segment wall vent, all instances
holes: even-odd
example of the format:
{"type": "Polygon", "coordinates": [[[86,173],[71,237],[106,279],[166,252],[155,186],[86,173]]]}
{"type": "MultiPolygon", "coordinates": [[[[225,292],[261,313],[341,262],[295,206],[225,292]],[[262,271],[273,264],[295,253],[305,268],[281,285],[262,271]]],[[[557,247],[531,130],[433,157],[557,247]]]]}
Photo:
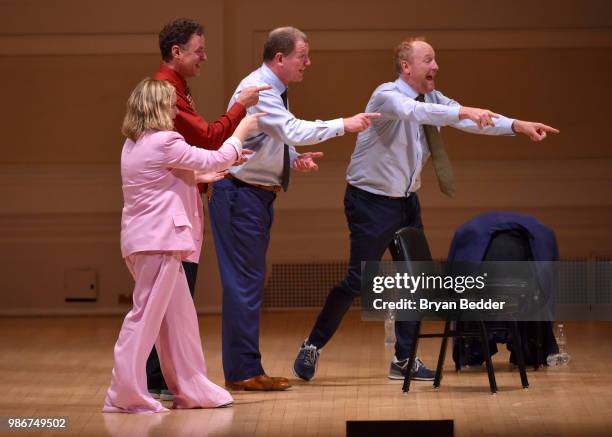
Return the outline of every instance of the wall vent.
{"type": "MultiPolygon", "coordinates": [[[[266,285],[263,306],[267,308],[301,308],[312,307],[321,308],[331,288],[343,279],[347,272],[348,264],[345,260],[340,262],[277,264],[273,264],[266,285]]],[[[358,298],[354,301],[353,306],[359,306],[360,299],[358,298]]]]}

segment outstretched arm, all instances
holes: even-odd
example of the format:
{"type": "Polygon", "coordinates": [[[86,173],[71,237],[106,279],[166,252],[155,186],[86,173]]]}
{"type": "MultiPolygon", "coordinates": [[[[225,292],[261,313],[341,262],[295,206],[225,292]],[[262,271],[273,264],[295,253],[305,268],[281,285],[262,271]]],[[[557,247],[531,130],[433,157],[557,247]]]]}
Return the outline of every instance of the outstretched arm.
{"type": "Polygon", "coordinates": [[[212,151],[198,148],[191,146],[185,142],[182,136],[177,133],[173,133],[164,146],[165,158],[165,163],[170,167],[186,169],[207,172],[218,172],[228,168],[243,154],[242,144],[246,137],[254,131],[258,129],[258,118],[266,114],[258,113],[246,117],[239,123],[234,132],[233,136],[227,139],[217,151],[212,151]]]}
{"type": "MultiPolygon", "coordinates": [[[[533,141],[540,141],[546,138],[547,133],[559,133],[559,130],[541,123],[532,122],[509,118],[489,111],[492,115],[492,124],[482,127],[474,117],[467,117],[461,121],[452,125],[454,127],[472,133],[491,135],[511,135],[515,133],[523,134],[527,136],[533,141]]],[[[463,107],[456,101],[447,97],[437,91],[436,98],[442,104],[461,108],[460,111],[466,109],[475,109],[463,107]]],[[[479,116],[476,112],[475,117],[479,116]]]]}
{"type": "Polygon", "coordinates": [[[361,113],[348,118],[341,118],[325,121],[319,120],[313,121],[301,120],[284,107],[281,97],[272,91],[262,91],[260,95],[259,101],[254,107],[256,111],[267,113],[265,118],[261,120],[260,127],[262,131],[286,144],[296,146],[317,144],[331,138],[343,135],[347,132],[359,132],[368,128],[371,124],[370,120],[379,114],[361,113]]]}
{"type": "Polygon", "coordinates": [[[495,125],[494,118],[500,116],[489,110],[472,107],[465,107],[461,106],[455,102],[453,104],[439,103],[426,103],[418,101],[398,92],[391,91],[382,92],[376,97],[373,107],[379,111],[382,119],[407,120],[412,121],[417,123],[438,126],[445,126],[450,125],[457,126],[462,120],[466,120],[470,125],[481,129],[486,127],[495,125]]]}

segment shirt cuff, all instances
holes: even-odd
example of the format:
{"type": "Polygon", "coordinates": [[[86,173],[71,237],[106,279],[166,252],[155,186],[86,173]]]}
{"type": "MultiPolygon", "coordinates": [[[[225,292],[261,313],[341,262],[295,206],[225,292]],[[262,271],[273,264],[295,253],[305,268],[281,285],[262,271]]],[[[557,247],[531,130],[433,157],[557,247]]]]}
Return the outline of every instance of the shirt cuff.
{"type": "Polygon", "coordinates": [[[237,137],[233,136],[231,136],[226,140],[224,144],[228,144],[232,146],[235,150],[237,154],[237,158],[239,158],[242,152],[242,143],[237,137]]]}
{"type": "Polygon", "coordinates": [[[500,129],[502,135],[515,136],[516,134],[512,128],[515,119],[512,119],[502,116],[501,117],[492,119],[495,123],[496,127],[500,129]]]}
{"type": "Polygon", "coordinates": [[[295,147],[290,146],[289,148],[290,164],[290,168],[293,168],[295,159],[301,155],[296,151],[295,147]]]}
{"type": "Polygon", "coordinates": [[[328,122],[332,133],[333,134],[329,137],[341,136],[345,134],[344,127],[344,123],[343,118],[339,118],[337,119],[331,120],[328,122]]]}
{"type": "Polygon", "coordinates": [[[449,119],[451,123],[455,123],[459,121],[459,113],[461,106],[457,105],[453,105],[451,106],[447,106],[449,119]]]}

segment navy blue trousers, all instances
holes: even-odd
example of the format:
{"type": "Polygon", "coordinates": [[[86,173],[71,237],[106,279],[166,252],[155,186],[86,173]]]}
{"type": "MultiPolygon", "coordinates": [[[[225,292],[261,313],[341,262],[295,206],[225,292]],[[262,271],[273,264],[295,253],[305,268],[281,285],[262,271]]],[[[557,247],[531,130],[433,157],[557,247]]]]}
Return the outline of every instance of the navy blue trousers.
{"type": "MultiPolygon", "coordinates": [[[[370,193],[348,184],[345,194],[345,213],[350,233],[350,256],[347,276],[331,290],[309,336],[309,342],[319,348],[324,346],[331,338],[338,328],[342,319],[356,297],[360,295],[361,285],[361,261],[379,261],[392,242],[395,232],[401,228],[408,226],[422,229],[420,205],[417,195],[413,193],[407,198],[396,199],[370,193]]],[[[395,323],[396,340],[395,351],[396,357],[401,360],[409,357],[415,338],[418,322],[399,322],[395,323]]]]}
{"type": "Polygon", "coordinates": [[[229,381],[239,381],[265,373],[262,366],[259,345],[260,309],[263,298],[266,261],[266,253],[268,248],[273,217],[273,203],[277,194],[250,186],[235,180],[223,179],[215,184],[209,207],[211,221],[223,290],[222,323],[222,357],[225,379],[229,381]]]}

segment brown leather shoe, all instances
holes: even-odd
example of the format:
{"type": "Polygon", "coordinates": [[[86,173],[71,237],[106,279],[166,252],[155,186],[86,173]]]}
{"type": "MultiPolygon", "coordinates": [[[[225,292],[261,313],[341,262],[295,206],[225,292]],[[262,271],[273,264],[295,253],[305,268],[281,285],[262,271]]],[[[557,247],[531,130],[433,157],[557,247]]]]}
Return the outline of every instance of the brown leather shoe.
{"type": "Polygon", "coordinates": [[[247,391],[281,391],[292,387],[287,378],[281,377],[271,377],[264,374],[240,381],[225,381],[226,388],[236,391],[246,390],[247,391]]]}

